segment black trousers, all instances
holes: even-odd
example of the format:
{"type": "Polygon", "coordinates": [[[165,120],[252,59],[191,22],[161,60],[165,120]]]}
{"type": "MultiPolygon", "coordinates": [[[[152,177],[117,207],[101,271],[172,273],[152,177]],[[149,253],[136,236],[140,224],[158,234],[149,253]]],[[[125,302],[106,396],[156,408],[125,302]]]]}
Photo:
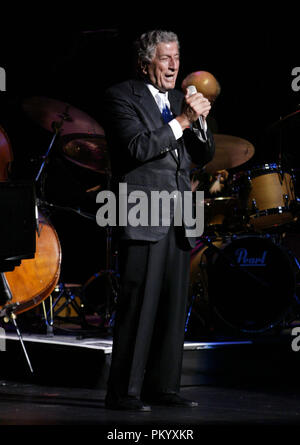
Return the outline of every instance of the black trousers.
{"type": "Polygon", "coordinates": [[[190,248],[181,231],[180,227],[171,226],[166,237],[157,242],[123,241],[120,247],[120,262],[121,290],[118,300],[114,330],[112,358],[108,383],[108,394],[116,399],[130,395],[139,397],[143,394],[168,392],[175,393],[179,391],[181,373],[190,265],[190,248]]]}

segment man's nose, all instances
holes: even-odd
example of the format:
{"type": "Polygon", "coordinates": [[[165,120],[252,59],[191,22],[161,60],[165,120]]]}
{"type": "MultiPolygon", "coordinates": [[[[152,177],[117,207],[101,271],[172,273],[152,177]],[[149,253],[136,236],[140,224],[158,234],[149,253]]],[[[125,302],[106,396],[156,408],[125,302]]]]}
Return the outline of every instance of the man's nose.
{"type": "Polygon", "coordinates": [[[169,68],[173,70],[175,70],[177,65],[177,62],[175,58],[173,59],[172,57],[169,61],[169,68]]]}

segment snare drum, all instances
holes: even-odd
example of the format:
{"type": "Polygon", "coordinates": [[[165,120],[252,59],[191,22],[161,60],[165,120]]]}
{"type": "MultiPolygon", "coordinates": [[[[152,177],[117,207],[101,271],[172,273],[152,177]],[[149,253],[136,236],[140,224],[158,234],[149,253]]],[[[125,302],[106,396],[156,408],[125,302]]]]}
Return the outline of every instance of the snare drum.
{"type": "Polygon", "coordinates": [[[234,197],[226,196],[224,197],[207,198],[204,203],[205,205],[204,209],[205,213],[205,222],[206,226],[220,227],[224,225],[224,222],[234,215],[236,211],[238,200],[234,197]]]}
{"type": "Polygon", "coordinates": [[[279,165],[275,164],[265,164],[254,168],[246,173],[246,181],[244,181],[244,188],[242,192],[246,198],[244,201],[250,220],[250,224],[256,229],[267,229],[278,225],[282,225],[291,222],[294,218],[293,207],[296,203],[293,177],[291,173],[283,171],[279,165]]]}

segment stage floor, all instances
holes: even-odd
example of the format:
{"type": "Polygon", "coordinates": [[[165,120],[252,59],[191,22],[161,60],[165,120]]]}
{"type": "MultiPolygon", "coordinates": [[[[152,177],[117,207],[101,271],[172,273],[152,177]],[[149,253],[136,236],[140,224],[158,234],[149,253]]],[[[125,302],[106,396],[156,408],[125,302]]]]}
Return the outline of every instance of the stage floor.
{"type": "Polygon", "coordinates": [[[211,427],[264,426],[269,427],[298,425],[300,421],[300,386],[298,380],[300,368],[300,352],[292,351],[291,344],[293,338],[290,332],[282,332],[279,336],[271,335],[239,339],[218,339],[214,341],[185,342],[181,391],[183,396],[199,401],[199,407],[192,409],[153,407],[151,413],[134,413],[108,410],[104,408],[105,387],[112,345],[111,338],[85,337],[78,332],[72,335],[23,333],[22,337],[35,374],[30,372],[18,337],[15,332],[9,331],[5,335],[5,347],[0,354],[0,425],[39,426],[70,426],[74,434],[82,426],[94,426],[99,437],[106,439],[109,434],[120,434],[124,431],[134,431],[143,433],[139,440],[149,440],[154,430],[183,431],[190,428],[196,436],[205,427],[211,427]]]}
{"type": "Polygon", "coordinates": [[[118,428],[123,431],[126,425],[133,427],[144,425],[153,428],[173,427],[180,428],[206,426],[260,425],[273,426],[298,425],[300,421],[300,398],[299,387],[261,387],[254,385],[238,386],[211,386],[183,387],[180,392],[184,396],[199,401],[199,407],[192,409],[153,407],[151,413],[135,413],[107,410],[104,406],[105,391],[100,389],[74,388],[57,387],[0,380],[0,425],[56,425],[77,426],[91,425],[104,427],[108,431],[118,428]]]}

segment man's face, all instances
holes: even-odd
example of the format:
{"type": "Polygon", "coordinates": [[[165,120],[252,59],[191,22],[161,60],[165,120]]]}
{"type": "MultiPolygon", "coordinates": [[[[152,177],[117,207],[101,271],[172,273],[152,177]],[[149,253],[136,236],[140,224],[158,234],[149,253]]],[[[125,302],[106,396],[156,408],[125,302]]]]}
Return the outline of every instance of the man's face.
{"type": "Polygon", "coordinates": [[[178,74],[180,62],[179,57],[179,51],[178,46],[176,42],[170,42],[168,43],[159,43],[156,48],[154,56],[151,62],[144,67],[144,72],[148,77],[153,85],[162,91],[167,91],[175,88],[176,79],[178,74]]]}

